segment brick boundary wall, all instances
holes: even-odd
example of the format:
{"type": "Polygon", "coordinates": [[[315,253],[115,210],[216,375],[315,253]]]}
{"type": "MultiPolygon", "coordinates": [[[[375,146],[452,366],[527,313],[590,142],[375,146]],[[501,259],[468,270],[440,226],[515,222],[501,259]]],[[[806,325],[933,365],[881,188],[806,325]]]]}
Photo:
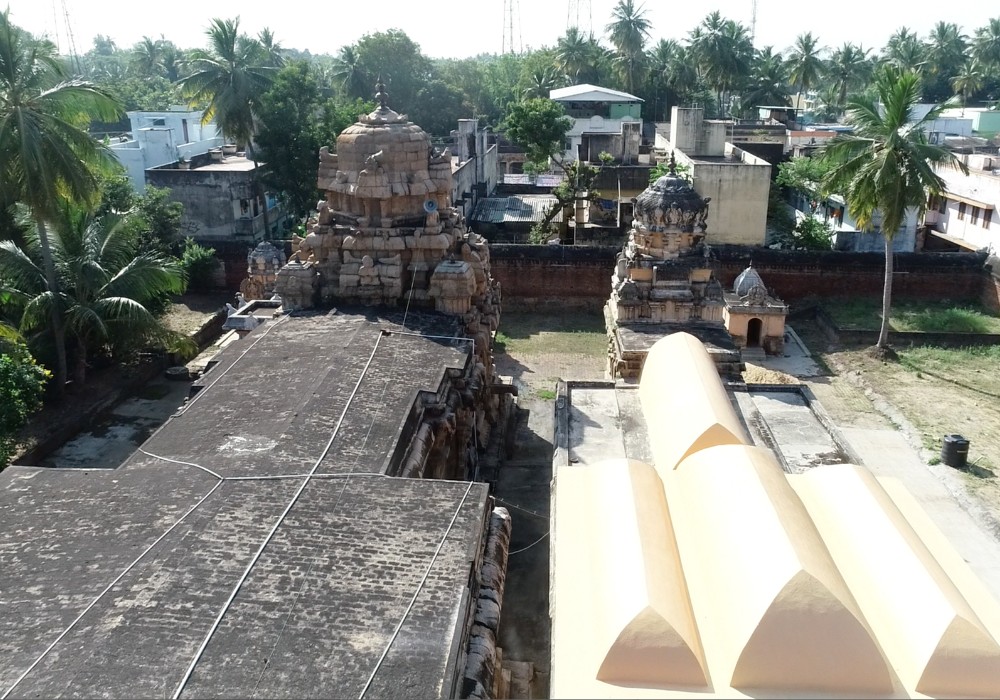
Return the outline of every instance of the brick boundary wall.
{"type": "MultiPolygon", "coordinates": [[[[600,309],[610,295],[611,278],[619,246],[579,246],[514,244],[494,243],[491,247],[492,275],[501,283],[504,309],[512,311],[523,310],[600,309]]],[[[794,303],[810,297],[852,296],[881,297],[885,261],[881,253],[820,252],[775,250],[759,247],[725,245],[710,248],[717,262],[717,275],[724,286],[729,289],[736,277],[751,261],[771,290],[786,302],[794,303]]],[[[981,303],[987,309],[1000,314],[1000,259],[990,259],[990,267],[985,253],[925,253],[900,253],[895,256],[893,292],[895,298],[921,299],[928,298],[981,303]]],[[[236,291],[246,275],[246,254],[252,247],[245,243],[211,243],[224,266],[226,288],[236,291]]]]}
{"type": "MultiPolygon", "coordinates": [[[[502,284],[504,307],[509,310],[528,308],[600,308],[609,296],[612,271],[619,248],[496,244],[491,246],[492,275],[502,284]]],[[[712,252],[717,261],[717,274],[724,287],[731,287],[736,277],[751,261],[771,290],[787,302],[794,303],[808,298],[852,295],[881,297],[884,273],[884,257],[878,253],[817,252],[774,250],[744,246],[714,246],[712,252]]],[[[1000,278],[994,278],[985,270],[986,255],[978,253],[902,253],[895,256],[893,293],[896,298],[926,298],[981,302],[987,309],[1000,310],[1000,278]]]]}

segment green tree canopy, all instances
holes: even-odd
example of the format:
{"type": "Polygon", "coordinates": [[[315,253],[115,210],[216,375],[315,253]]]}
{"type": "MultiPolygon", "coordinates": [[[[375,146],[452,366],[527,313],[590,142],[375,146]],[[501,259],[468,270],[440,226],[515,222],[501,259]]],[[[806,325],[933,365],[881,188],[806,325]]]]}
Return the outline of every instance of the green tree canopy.
{"type": "Polygon", "coordinates": [[[566,115],[562,105],[549,99],[535,98],[521,101],[512,105],[508,115],[501,127],[507,138],[524,148],[530,161],[544,164],[551,159],[561,165],[565,138],[573,123],[566,115]]]}
{"type": "Polygon", "coordinates": [[[950,151],[928,142],[925,131],[948,105],[939,104],[920,119],[911,122],[912,109],[920,102],[920,79],[917,73],[898,69],[888,64],[878,75],[874,86],[877,100],[859,98],[850,102],[847,116],[854,129],[853,133],[839,135],[823,147],[822,155],[831,165],[823,180],[824,190],[844,195],[850,213],[862,229],[871,230],[879,223],[885,242],[885,272],[882,325],[877,346],[882,352],[887,348],[892,286],[892,240],[901,228],[908,208],[924,209],[929,194],[940,194],[945,184],[933,170],[935,164],[952,164],[967,174],[969,170],[950,151]]]}
{"type": "Polygon", "coordinates": [[[16,434],[31,415],[40,407],[45,385],[50,375],[44,368],[37,364],[25,345],[8,335],[0,338],[0,471],[8,465],[16,447],[16,434]]]}

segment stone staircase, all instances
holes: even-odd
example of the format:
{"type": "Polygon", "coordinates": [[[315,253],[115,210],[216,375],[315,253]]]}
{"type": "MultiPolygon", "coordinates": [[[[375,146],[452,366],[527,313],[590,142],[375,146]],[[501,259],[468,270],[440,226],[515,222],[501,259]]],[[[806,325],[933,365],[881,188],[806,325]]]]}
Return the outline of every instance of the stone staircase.
{"type": "Polygon", "coordinates": [[[741,348],[741,354],[743,362],[748,362],[759,365],[764,363],[766,359],[766,355],[763,349],[758,347],[741,348]]]}

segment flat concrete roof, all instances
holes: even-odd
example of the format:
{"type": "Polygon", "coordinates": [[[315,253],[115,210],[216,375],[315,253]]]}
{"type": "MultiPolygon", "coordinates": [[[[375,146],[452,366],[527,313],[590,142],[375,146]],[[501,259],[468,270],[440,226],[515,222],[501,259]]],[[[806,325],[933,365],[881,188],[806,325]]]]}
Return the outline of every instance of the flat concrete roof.
{"type": "Polygon", "coordinates": [[[12,467],[0,474],[0,695],[58,697],[226,696],[357,697],[367,688],[369,696],[455,696],[470,579],[486,530],[488,485],[479,483],[390,478],[409,410],[420,392],[437,392],[445,373],[470,361],[470,343],[447,339],[456,329],[453,317],[425,313],[381,313],[359,313],[305,314],[268,322],[226,348],[198,394],[120,467],[113,470],[72,470],[12,467]]]}

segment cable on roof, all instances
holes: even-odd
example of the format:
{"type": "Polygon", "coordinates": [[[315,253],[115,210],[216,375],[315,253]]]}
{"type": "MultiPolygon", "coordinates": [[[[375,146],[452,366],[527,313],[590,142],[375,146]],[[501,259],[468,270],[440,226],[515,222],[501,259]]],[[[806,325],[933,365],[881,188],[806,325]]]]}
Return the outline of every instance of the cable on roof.
{"type": "Polygon", "coordinates": [[[220,480],[221,481],[226,479],[217,473],[199,464],[170,458],[152,453],[138,446],[137,451],[152,458],[180,465],[191,466],[203,471],[220,480]]]}
{"type": "Polygon", "coordinates": [[[179,698],[210,641],[263,552],[292,508],[299,498],[333,445],[349,409],[371,365],[382,339],[387,334],[381,330],[368,359],[340,415],[333,431],[323,450],[281,514],[266,536],[242,574],[202,642],[172,696],[173,700],[179,698]]]}
{"type": "Polygon", "coordinates": [[[224,483],[221,478],[203,497],[190,508],[142,552],[105,588],[97,596],[15,681],[0,698],[0,700],[6,699],[13,691],[34,669],[44,658],[107,593],[160,542],[216,491],[224,483]]]}
{"type": "Polygon", "coordinates": [[[285,321],[289,316],[285,315],[273,323],[267,325],[263,332],[259,334],[249,346],[227,367],[208,385],[204,387],[182,407],[182,412],[187,410],[196,402],[211,388],[219,381],[234,367],[235,367],[244,356],[273,329],[285,321]]]}
{"type": "Polygon", "coordinates": [[[370,687],[377,673],[388,654],[404,623],[415,603],[417,598],[428,578],[431,570],[445,543],[460,513],[475,482],[469,481],[468,486],[452,517],[450,522],[428,564],[426,569],[409,602],[394,630],[386,646],[372,671],[359,696],[359,700],[363,699],[370,687]]]}
{"type": "Polygon", "coordinates": [[[531,548],[538,544],[546,538],[551,533],[548,531],[545,533],[534,542],[520,549],[508,552],[508,557],[512,555],[520,553],[526,551],[531,548]]]}

